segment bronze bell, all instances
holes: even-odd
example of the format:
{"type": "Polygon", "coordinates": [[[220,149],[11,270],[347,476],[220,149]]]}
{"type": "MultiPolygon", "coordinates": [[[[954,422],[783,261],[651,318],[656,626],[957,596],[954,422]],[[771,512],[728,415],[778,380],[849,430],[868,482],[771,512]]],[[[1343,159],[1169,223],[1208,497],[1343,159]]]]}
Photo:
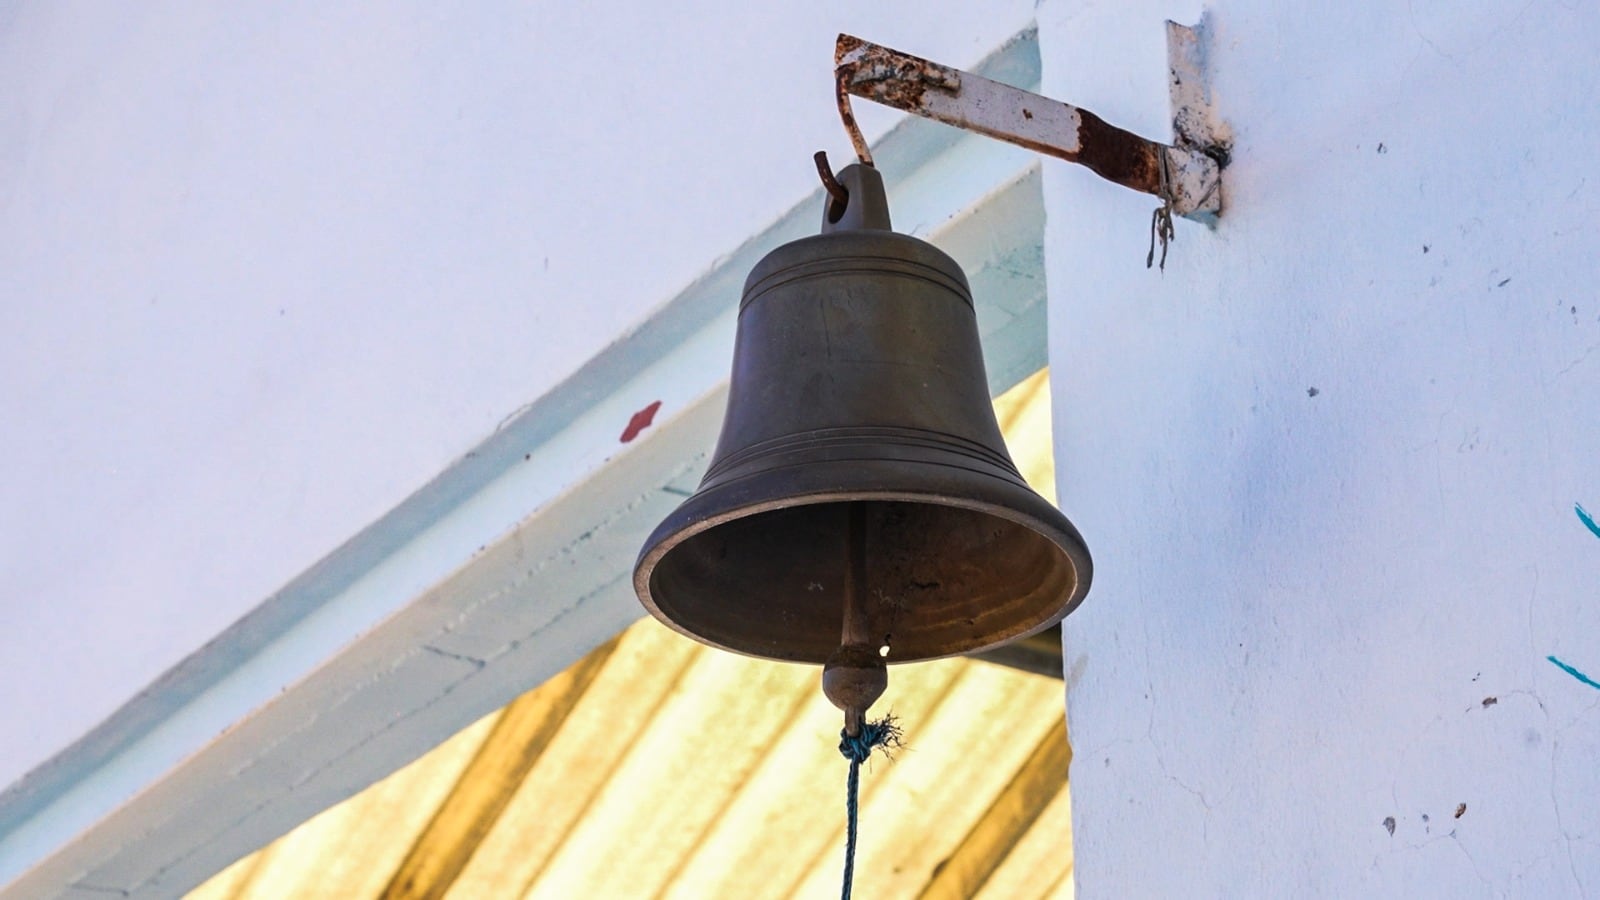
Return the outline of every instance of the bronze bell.
{"type": "Polygon", "coordinates": [[[713,459],[698,489],[650,534],[635,565],[634,588],[648,610],[673,629],[718,648],[779,660],[822,663],[849,644],[860,668],[927,659],[987,649],[1053,625],[1080,603],[1091,582],[1091,557],[1073,524],[1026,485],[1009,457],[991,405],[970,289],[958,264],[934,246],[891,230],[882,178],[871,166],[851,165],[837,176],[849,197],[825,208],[822,233],[772,250],[749,274],[741,301],[727,411],[713,459]]]}

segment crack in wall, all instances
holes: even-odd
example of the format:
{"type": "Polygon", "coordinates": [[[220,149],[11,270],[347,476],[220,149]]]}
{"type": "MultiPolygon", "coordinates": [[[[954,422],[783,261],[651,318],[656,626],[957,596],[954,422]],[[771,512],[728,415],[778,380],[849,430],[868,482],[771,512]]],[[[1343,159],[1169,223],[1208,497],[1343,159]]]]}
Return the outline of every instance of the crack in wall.
{"type": "Polygon", "coordinates": [[[1581,897],[1588,898],[1587,888],[1578,872],[1572,846],[1574,838],[1568,830],[1564,820],[1559,797],[1557,763],[1560,745],[1561,729],[1556,727],[1552,734],[1549,770],[1550,774],[1550,799],[1553,811],[1566,853],[1569,873],[1581,897]]]}
{"type": "Polygon", "coordinates": [[[422,644],[421,650],[449,659],[468,663],[479,669],[489,664],[484,660],[467,655],[450,652],[428,644],[422,644]]]}

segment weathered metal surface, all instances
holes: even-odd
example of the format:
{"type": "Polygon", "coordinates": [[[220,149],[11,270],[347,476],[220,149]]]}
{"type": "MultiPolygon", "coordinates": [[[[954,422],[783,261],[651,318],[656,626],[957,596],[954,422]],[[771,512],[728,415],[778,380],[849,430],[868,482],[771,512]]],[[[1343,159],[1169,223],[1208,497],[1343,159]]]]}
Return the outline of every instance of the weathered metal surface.
{"type": "Polygon", "coordinates": [[[675,630],[722,649],[780,660],[828,664],[839,676],[839,691],[828,691],[855,722],[867,707],[879,646],[888,646],[887,663],[911,662],[988,649],[1050,626],[1080,604],[1092,580],[1089,553],[1070,521],[1026,484],[1008,454],[989,396],[976,316],[966,278],[956,262],[924,241],[891,231],[883,184],[876,170],[857,164],[838,173],[850,201],[838,223],[773,251],[752,269],[741,301],[727,411],[716,450],[701,486],[645,540],[634,573],[634,588],[650,612],[675,630]]]}
{"type": "Polygon", "coordinates": [[[842,33],[836,41],[835,62],[836,74],[848,74],[847,82],[851,85],[871,83],[881,86],[883,99],[878,101],[902,107],[919,104],[926,89],[932,87],[950,93],[959,93],[965,73],[922,58],[892,50],[842,33]]]}
{"type": "Polygon", "coordinates": [[[824,215],[827,221],[837,221],[842,215],[848,203],[849,191],[838,182],[827,159],[825,151],[817,151],[813,158],[825,192],[830,198],[824,215]]]}
{"type": "Polygon", "coordinates": [[[869,146],[855,119],[850,101],[850,95],[846,89],[842,80],[836,80],[836,101],[842,122],[852,143],[853,148],[859,162],[867,166],[874,166],[874,161],[869,146]]]}
{"type": "Polygon", "coordinates": [[[1172,201],[1173,213],[1189,216],[1214,216],[1220,209],[1220,165],[1199,147],[1164,145],[1120,128],[1081,108],[847,35],[839,35],[835,56],[836,77],[841,91],[1085,166],[1114,183],[1172,201]],[[1162,155],[1166,160],[1166,178],[1163,184],[1162,155]]]}
{"type": "Polygon", "coordinates": [[[1193,212],[1184,213],[1198,219],[1214,218],[1221,210],[1220,177],[1208,179],[1207,171],[1191,173],[1185,169],[1197,158],[1211,162],[1213,169],[1226,165],[1230,143],[1223,125],[1213,106],[1206,71],[1205,43],[1203,39],[1204,21],[1195,28],[1167,21],[1168,63],[1174,152],[1169,153],[1169,166],[1179,182],[1196,181],[1201,194],[1193,212]]]}

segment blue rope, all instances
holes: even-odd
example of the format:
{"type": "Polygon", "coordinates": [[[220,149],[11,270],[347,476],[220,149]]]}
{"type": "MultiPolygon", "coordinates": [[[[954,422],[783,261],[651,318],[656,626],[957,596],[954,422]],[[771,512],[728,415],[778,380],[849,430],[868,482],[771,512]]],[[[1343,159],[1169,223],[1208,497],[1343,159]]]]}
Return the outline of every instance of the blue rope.
{"type": "Polygon", "coordinates": [[[901,732],[891,715],[874,722],[863,722],[859,735],[853,737],[841,730],[839,750],[850,763],[847,785],[847,837],[841,900],[851,900],[854,862],[857,839],[859,776],[860,765],[878,748],[898,747],[901,732]]]}

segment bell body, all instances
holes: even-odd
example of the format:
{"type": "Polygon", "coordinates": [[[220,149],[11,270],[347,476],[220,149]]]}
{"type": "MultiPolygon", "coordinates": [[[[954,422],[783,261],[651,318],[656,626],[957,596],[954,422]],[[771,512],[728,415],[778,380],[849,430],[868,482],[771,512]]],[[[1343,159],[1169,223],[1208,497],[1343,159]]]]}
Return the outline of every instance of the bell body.
{"type": "MultiPolygon", "coordinates": [[[[1054,624],[1081,601],[1090,581],[1090,557],[1072,524],[1026,485],[1008,456],[989,398],[971,293],[959,265],[926,242],[887,230],[886,212],[881,227],[846,228],[792,242],[773,251],[750,272],[741,303],[727,409],[720,438],[701,486],[648,539],[635,567],[634,586],[645,607],[670,627],[717,647],[763,657],[821,664],[840,646],[846,598],[853,595],[865,615],[868,642],[888,646],[887,662],[904,662],[982,650],[1054,624]],[[851,529],[865,549],[851,565],[851,529]]],[[[872,191],[855,176],[852,202],[872,191]]]]}

